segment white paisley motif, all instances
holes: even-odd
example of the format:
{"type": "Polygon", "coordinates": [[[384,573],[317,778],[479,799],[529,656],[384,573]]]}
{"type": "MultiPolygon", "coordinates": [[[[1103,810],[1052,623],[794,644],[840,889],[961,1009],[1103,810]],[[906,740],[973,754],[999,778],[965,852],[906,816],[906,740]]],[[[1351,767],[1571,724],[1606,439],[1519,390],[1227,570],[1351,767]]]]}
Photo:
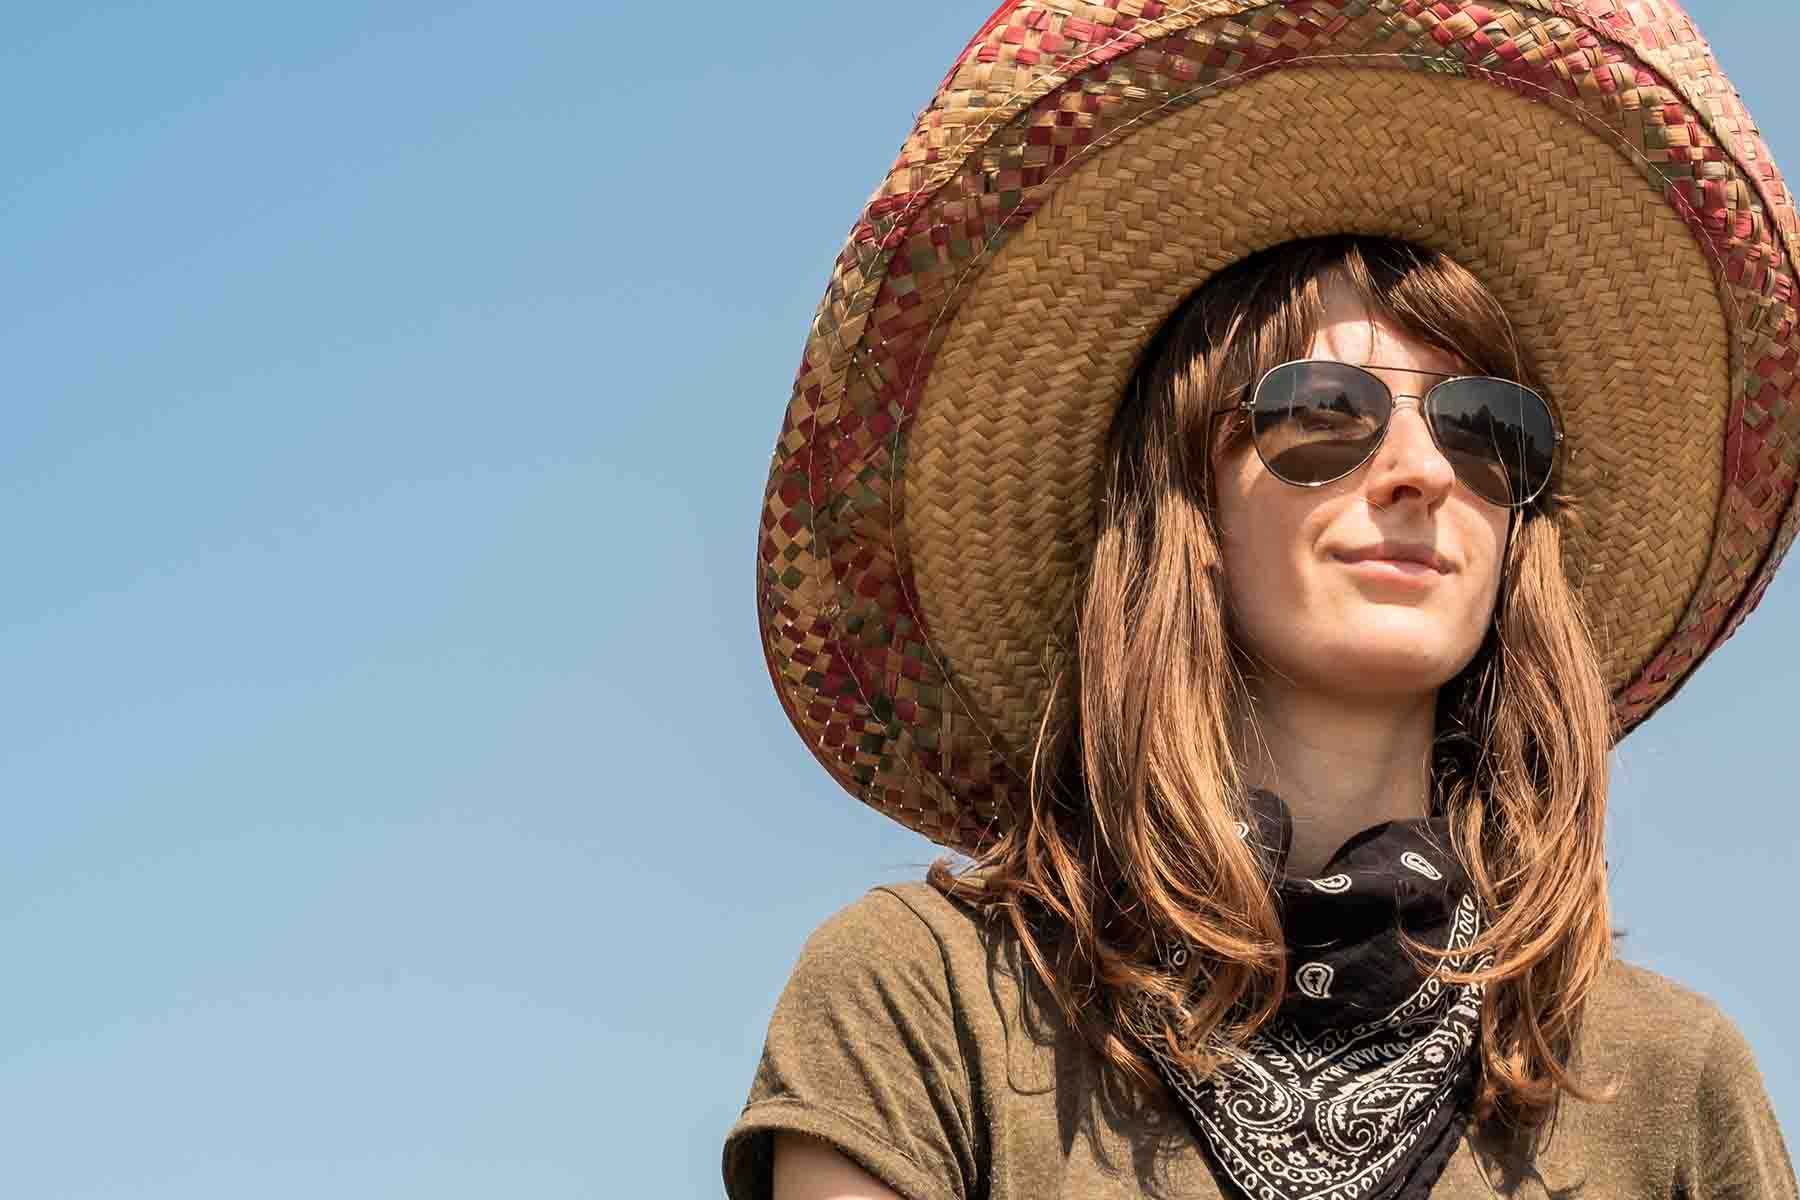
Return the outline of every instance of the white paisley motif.
{"type": "MultiPolygon", "coordinates": [[[[1470,1053],[1478,1033],[1483,985],[1446,985],[1435,972],[1391,1012],[1355,1026],[1331,1026],[1311,1034],[1290,1023],[1273,1023],[1256,1032],[1241,1049],[1223,1048],[1227,1061],[1214,1075],[1202,1080],[1175,1070],[1166,1074],[1204,1130],[1228,1174],[1250,1195],[1272,1199],[1363,1196],[1412,1148],[1443,1106],[1451,1102],[1454,1079],[1443,1066],[1470,1053]]],[[[1479,910],[1472,895],[1464,894],[1454,909],[1445,949],[1465,949],[1479,932],[1479,910]]],[[[1306,995],[1328,994],[1332,971],[1327,963],[1302,965],[1295,978],[1306,995]]],[[[1453,971],[1487,966],[1464,955],[1446,961],[1453,971]]]]}
{"type": "Polygon", "coordinates": [[[1326,999],[1330,997],[1329,989],[1334,975],[1334,969],[1328,964],[1320,962],[1313,962],[1302,965],[1296,972],[1296,983],[1302,993],[1315,999],[1326,999]]]}
{"type": "Polygon", "coordinates": [[[1234,823],[1239,840],[1247,840],[1249,835],[1249,826],[1244,821],[1238,821],[1234,823]]]}
{"type": "Polygon", "coordinates": [[[1421,855],[1412,851],[1403,853],[1400,860],[1403,865],[1417,873],[1436,881],[1441,881],[1443,877],[1440,871],[1421,855]]]}
{"type": "Polygon", "coordinates": [[[1346,891],[1352,886],[1352,878],[1347,874],[1339,873],[1327,877],[1310,879],[1309,884],[1318,891],[1333,894],[1341,893],[1346,891]]]}

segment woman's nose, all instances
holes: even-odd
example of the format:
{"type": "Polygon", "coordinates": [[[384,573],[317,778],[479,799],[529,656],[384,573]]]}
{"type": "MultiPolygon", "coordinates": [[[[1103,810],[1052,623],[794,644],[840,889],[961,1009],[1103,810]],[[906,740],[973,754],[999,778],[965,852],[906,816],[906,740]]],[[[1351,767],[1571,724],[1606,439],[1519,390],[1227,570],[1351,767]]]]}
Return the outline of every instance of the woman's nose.
{"type": "Polygon", "coordinates": [[[1421,411],[1421,399],[1415,396],[1396,396],[1387,431],[1372,463],[1366,486],[1372,502],[1383,507],[1415,498],[1429,508],[1435,507],[1451,492],[1455,483],[1454,469],[1435,441],[1421,411]]]}

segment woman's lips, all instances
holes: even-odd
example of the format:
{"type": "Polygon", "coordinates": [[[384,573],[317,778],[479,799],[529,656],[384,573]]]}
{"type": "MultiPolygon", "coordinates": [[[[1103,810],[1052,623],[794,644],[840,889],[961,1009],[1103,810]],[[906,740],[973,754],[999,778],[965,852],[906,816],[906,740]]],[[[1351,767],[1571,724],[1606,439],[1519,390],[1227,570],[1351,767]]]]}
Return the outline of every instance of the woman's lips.
{"type": "Polygon", "coordinates": [[[1381,578],[1429,580],[1438,578],[1442,573],[1435,567],[1414,561],[1376,558],[1367,558],[1356,560],[1340,560],[1356,573],[1381,578]]]}
{"type": "Polygon", "coordinates": [[[1334,552],[1333,557],[1358,577],[1366,580],[1416,586],[1429,584],[1450,571],[1449,563],[1431,547],[1421,543],[1379,543],[1349,550],[1334,552]]]}
{"type": "Polygon", "coordinates": [[[1347,550],[1334,551],[1332,555],[1340,561],[1354,565],[1366,563],[1389,565],[1399,569],[1411,569],[1420,573],[1447,574],[1451,569],[1449,562],[1428,543],[1382,542],[1347,550]]]}

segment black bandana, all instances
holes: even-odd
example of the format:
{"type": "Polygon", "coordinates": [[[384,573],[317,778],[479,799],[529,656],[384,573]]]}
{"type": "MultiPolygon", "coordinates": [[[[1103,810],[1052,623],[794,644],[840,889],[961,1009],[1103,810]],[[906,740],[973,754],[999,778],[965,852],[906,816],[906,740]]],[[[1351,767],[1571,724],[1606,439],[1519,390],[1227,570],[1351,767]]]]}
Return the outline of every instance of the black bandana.
{"type": "MultiPolygon", "coordinates": [[[[1280,798],[1259,790],[1250,795],[1257,828],[1239,831],[1265,852],[1272,869],[1288,950],[1288,990],[1278,1013],[1211,1077],[1199,1080],[1161,1061],[1164,1078],[1186,1104],[1219,1175],[1253,1200],[1397,1200],[1427,1195],[1462,1135],[1474,1075],[1482,988],[1447,984],[1416,966],[1399,941],[1398,928],[1436,948],[1467,946],[1478,931],[1480,916],[1470,883],[1451,852],[1447,822],[1440,818],[1385,822],[1346,841],[1316,878],[1291,878],[1282,874],[1292,837],[1291,817],[1280,798]]],[[[1456,969],[1469,969],[1468,959],[1453,959],[1456,969]]]]}

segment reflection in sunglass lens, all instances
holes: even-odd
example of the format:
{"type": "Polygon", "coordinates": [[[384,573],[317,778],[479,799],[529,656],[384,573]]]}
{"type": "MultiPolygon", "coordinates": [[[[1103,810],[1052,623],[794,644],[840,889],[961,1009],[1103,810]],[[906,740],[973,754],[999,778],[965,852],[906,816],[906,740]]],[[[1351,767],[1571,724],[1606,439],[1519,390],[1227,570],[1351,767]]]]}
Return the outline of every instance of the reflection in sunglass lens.
{"type": "Polygon", "coordinates": [[[1547,405],[1537,394],[1517,384],[1494,378],[1483,377],[1448,380],[1431,390],[1425,408],[1436,439],[1461,480],[1477,494],[1498,505],[1524,504],[1534,498],[1548,482],[1555,445],[1554,428],[1547,405]]]}
{"type": "Polygon", "coordinates": [[[1290,362],[1276,367],[1265,376],[1254,397],[1251,413],[1252,431],[1260,455],[1270,471],[1290,483],[1309,485],[1328,482],[1350,473],[1369,457],[1381,436],[1391,410],[1391,397],[1378,379],[1347,364],[1319,362],[1290,362]]]}

